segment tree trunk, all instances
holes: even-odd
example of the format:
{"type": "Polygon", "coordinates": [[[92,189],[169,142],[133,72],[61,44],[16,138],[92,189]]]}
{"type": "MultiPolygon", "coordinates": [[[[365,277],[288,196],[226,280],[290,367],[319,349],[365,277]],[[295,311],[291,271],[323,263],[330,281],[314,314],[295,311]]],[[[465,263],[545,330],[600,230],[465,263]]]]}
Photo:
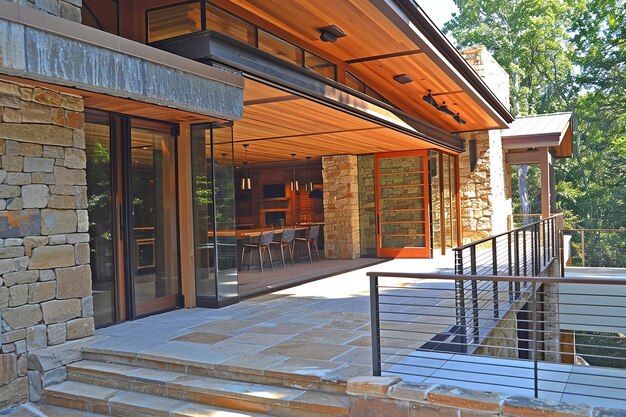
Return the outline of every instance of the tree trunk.
{"type": "MultiPolygon", "coordinates": [[[[520,201],[521,205],[522,213],[526,215],[531,214],[531,208],[529,199],[528,186],[528,165],[518,165],[518,185],[520,201]]],[[[524,225],[531,223],[531,219],[527,216],[524,216],[524,225]]]]}

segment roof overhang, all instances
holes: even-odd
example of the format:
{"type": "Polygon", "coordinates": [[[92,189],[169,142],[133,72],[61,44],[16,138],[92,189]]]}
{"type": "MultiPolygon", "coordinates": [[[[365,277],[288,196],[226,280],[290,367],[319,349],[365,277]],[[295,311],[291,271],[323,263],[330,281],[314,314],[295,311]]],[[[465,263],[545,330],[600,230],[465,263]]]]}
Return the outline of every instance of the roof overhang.
{"type": "MultiPolygon", "coordinates": [[[[414,118],[395,108],[374,100],[367,96],[326,78],[316,73],[289,63],[262,51],[217,32],[207,31],[178,37],[154,43],[153,46],[193,60],[216,66],[226,66],[243,72],[246,77],[288,92],[294,96],[332,108],[336,111],[348,114],[419,140],[414,148],[424,148],[424,142],[435,148],[458,152],[463,150],[463,142],[461,138],[444,130],[414,118]]],[[[249,104],[251,100],[245,99],[249,104]]]]}
{"type": "Polygon", "coordinates": [[[510,125],[510,129],[502,132],[502,143],[503,149],[508,150],[524,149],[545,147],[549,148],[554,157],[561,158],[567,158],[573,156],[573,113],[569,112],[560,113],[546,114],[522,117],[518,118],[510,125]]]}
{"type": "Polygon", "coordinates": [[[491,129],[503,129],[514,119],[505,106],[419,7],[413,0],[354,0],[328,1],[291,0],[285,4],[264,0],[213,0],[217,5],[265,30],[335,63],[361,80],[407,114],[449,132],[477,131],[491,129]],[[348,35],[333,43],[320,41],[320,29],[331,25],[337,26],[348,35]],[[440,104],[444,101],[453,114],[459,113],[465,124],[458,123],[452,115],[444,113],[422,99],[430,90],[440,104]],[[393,78],[406,73],[413,81],[404,85],[393,78]]]}

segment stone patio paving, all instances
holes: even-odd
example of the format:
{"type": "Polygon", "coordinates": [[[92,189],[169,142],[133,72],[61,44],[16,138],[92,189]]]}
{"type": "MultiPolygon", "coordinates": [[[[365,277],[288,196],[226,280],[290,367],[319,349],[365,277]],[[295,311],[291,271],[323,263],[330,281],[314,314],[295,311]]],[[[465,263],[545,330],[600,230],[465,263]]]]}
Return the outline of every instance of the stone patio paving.
{"type": "Polygon", "coordinates": [[[440,257],[435,259],[409,260],[395,260],[250,299],[218,310],[201,308],[178,310],[98,330],[99,340],[89,346],[93,348],[135,353],[145,358],[165,357],[208,364],[230,365],[247,368],[316,376],[334,380],[344,380],[353,376],[371,374],[369,281],[365,273],[370,270],[414,272],[451,273],[452,259],[440,257]]]}

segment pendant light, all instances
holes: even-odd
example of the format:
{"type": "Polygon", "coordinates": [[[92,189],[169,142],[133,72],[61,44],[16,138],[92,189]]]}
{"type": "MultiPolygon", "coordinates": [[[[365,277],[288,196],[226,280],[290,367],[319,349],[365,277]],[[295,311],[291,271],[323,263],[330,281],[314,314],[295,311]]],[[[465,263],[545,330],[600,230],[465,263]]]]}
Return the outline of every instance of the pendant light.
{"type": "Polygon", "coordinates": [[[247,156],[249,144],[243,144],[244,150],[244,163],[243,161],[244,167],[244,171],[241,182],[241,189],[244,190],[251,190],[251,180],[250,176],[249,171],[247,156]]]}
{"type": "MultiPolygon", "coordinates": [[[[313,191],[313,182],[309,180],[309,181],[306,182],[305,186],[305,190],[308,192],[313,191]]],[[[308,163],[311,159],[311,156],[307,156],[306,159],[308,163]]]]}
{"type": "Polygon", "coordinates": [[[292,179],[290,185],[292,193],[293,191],[298,192],[299,190],[299,186],[298,182],[296,178],[296,158],[295,160],[296,155],[297,154],[293,153],[291,154],[293,166],[292,179]]]}

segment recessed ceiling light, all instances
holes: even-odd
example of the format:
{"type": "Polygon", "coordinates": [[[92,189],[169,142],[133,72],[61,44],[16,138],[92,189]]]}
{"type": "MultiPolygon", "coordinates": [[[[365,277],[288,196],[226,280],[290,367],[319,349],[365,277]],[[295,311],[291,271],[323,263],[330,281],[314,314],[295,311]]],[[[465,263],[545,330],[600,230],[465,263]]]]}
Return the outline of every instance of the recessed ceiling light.
{"type": "Polygon", "coordinates": [[[414,81],[413,80],[410,76],[409,76],[406,74],[400,74],[393,77],[393,79],[397,82],[401,84],[406,84],[414,81]]]}
{"type": "Polygon", "coordinates": [[[340,28],[334,25],[330,25],[319,29],[321,34],[320,39],[325,42],[329,42],[333,43],[337,41],[337,39],[347,36],[340,28]]]}

